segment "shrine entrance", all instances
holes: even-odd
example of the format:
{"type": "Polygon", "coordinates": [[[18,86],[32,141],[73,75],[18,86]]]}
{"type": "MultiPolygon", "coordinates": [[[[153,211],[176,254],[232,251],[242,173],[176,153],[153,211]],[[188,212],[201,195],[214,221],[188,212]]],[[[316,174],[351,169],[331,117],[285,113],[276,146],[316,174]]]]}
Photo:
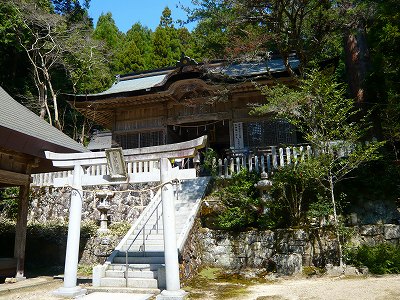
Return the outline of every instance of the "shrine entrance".
{"type": "Polygon", "coordinates": [[[229,120],[218,120],[216,121],[204,121],[200,122],[184,123],[177,125],[169,125],[167,131],[168,129],[168,141],[173,143],[180,142],[193,139],[207,134],[208,140],[207,146],[222,154],[225,150],[230,148],[230,139],[229,120]]]}
{"type": "Polygon", "coordinates": [[[72,176],[54,179],[54,187],[72,186],[66,256],[64,278],[64,286],[56,291],[55,294],[66,297],[75,297],[86,293],[86,291],[77,285],[77,273],[83,193],[83,186],[106,185],[115,185],[131,183],[160,182],[164,236],[164,245],[166,280],[166,289],[156,299],[183,299],[185,295],[184,291],[180,289],[178,253],[175,225],[174,200],[172,189],[172,180],[189,179],[196,177],[196,169],[186,169],[172,168],[170,160],[173,159],[194,157],[199,149],[203,148],[207,141],[207,137],[203,136],[193,140],[180,143],[136,149],[121,150],[121,148],[109,149],[103,152],[97,152],[74,154],[62,154],[45,151],[46,157],[53,162],[54,166],[62,168],[74,168],[72,176]],[[93,174],[84,170],[94,166],[97,171],[93,174]],[[104,165],[108,165],[106,174],[100,171],[104,169],[104,165]]]}

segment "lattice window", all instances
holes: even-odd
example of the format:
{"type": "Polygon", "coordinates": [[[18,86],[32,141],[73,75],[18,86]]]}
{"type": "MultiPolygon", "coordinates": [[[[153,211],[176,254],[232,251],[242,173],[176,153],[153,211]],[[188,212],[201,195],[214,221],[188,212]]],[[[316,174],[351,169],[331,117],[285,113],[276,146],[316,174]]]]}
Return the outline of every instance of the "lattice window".
{"type": "Polygon", "coordinates": [[[134,133],[125,133],[116,135],[116,141],[123,149],[127,149],[147,147],[161,145],[165,145],[165,135],[163,131],[148,131],[150,132],[134,133]]]}
{"type": "Polygon", "coordinates": [[[249,148],[253,148],[269,146],[274,145],[287,145],[296,143],[296,136],[293,127],[287,122],[283,120],[277,120],[273,121],[251,122],[242,124],[244,125],[243,131],[245,147],[249,148]]]}

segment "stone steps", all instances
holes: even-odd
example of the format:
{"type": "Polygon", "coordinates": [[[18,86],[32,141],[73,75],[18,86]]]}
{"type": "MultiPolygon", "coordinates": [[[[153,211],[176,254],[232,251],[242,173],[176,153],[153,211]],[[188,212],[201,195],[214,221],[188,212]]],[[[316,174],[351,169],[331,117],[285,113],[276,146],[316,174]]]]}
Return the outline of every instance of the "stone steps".
{"type": "Polygon", "coordinates": [[[114,287],[121,287],[140,288],[144,289],[142,288],[148,289],[146,288],[156,289],[158,288],[158,284],[157,279],[151,278],[129,278],[126,280],[125,278],[121,278],[103,277],[105,278],[101,278],[101,286],[114,287]]]}
{"type": "MultiPolygon", "coordinates": [[[[158,272],[156,270],[154,271],[147,270],[135,271],[129,271],[128,269],[128,277],[131,278],[144,278],[157,279],[158,272]]],[[[125,276],[125,270],[107,270],[105,274],[107,276],[105,277],[114,278],[124,278],[125,276]]]]}
{"type": "MultiPolygon", "coordinates": [[[[162,246],[162,249],[159,249],[159,247],[154,247],[154,249],[153,249],[146,247],[146,250],[144,254],[143,251],[132,251],[128,252],[128,257],[160,257],[164,255],[164,251],[162,246]]],[[[126,253],[122,251],[121,251],[115,256],[118,257],[125,257],[126,255],[126,253]]]]}
{"type": "MultiPolygon", "coordinates": [[[[147,257],[137,256],[129,256],[128,259],[128,264],[163,264],[164,262],[164,256],[147,257]]],[[[126,262],[126,257],[124,256],[116,256],[113,261],[114,263],[123,264],[126,262]]]]}
{"type": "Polygon", "coordinates": [[[88,287],[84,287],[87,289],[88,293],[101,292],[114,293],[121,293],[140,294],[149,294],[156,295],[160,293],[160,290],[157,288],[137,288],[117,287],[100,287],[86,286],[88,287]]]}
{"type": "MultiPolygon", "coordinates": [[[[158,215],[155,212],[149,219],[145,227],[145,234],[146,238],[145,245],[145,255],[143,252],[142,242],[143,233],[138,234],[139,230],[135,229],[120,250],[113,258],[112,264],[104,265],[103,273],[105,277],[100,279],[100,286],[109,287],[150,288],[158,288],[165,287],[165,278],[163,230],[163,226],[162,217],[159,210],[158,215]],[[126,269],[126,253],[123,251],[130,247],[128,254],[128,281],[124,278],[126,269]],[[137,239],[133,243],[133,238],[137,235],[137,239]],[[157,232],[156,225],[158,219],[158,230],[157,232]]],[[[193,208],[196,208],[204,191],[209,179],[205,178],[198,178],[195,180],[187,180],[182,183],[182,189],[178,194],[178,200],[175,198],[175,220],[177,239],[185,228],[187,230],[191,229],[186,227],[187,221],[193,217],[193,208]]],[[[143,223],[138,226],[140,229],[143,223]]]]}
{"type": "MultiPolygon", "coordinates": [[[[156,271],[160,268],[164,267],[164,264],[128,264],[128,270],[131,271],[156,271]]],[[[126,267],[126,265],[124,264],[110,264],[108,270],[123,271],[125,271],[126,267]]]]}

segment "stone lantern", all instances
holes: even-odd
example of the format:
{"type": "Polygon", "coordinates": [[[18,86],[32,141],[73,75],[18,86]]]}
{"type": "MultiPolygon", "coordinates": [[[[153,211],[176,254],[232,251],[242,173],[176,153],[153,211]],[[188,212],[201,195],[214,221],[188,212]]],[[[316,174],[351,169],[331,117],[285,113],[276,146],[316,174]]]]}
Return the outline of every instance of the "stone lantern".
{"type": "Polygon", "coordinates": [[[102,190],[104,191],[96,192],[96,196],[99,200],[98,203],[97,208],[100,212],[100,227],[97,232],[102,232],[104,233],[108,232],[108,214],[107,214],[110,208],[110,204],[109,199],[113,197],[114,196],[114,192],[106,190],[102,190]]]}
{"type": "MultiPolygon", "coordinates": [[[[264,172],[262,173],[261,174],[261,179],[255,185],[256,188],[260,191],[261,199],[264,204],[264,205],[271,201],[272,201],[272,199],[270,193],[270,192],[272,188],[272,181],[268,180],[268,174],[264,172]]],[[[264,214],[268,213],[268,206],[266,207],[264,207],[264,211],[263,212],[264,214]]]]}

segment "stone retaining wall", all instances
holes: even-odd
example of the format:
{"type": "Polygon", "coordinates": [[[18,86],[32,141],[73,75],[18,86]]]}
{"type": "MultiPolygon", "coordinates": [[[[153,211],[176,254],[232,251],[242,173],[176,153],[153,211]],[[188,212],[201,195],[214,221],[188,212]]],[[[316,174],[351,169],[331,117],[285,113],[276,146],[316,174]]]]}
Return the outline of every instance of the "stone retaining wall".
{"type": "MultiPolygon", "coordinates": [[[[260,272],[276,270],[279,274],[290,275],[301,272],[303,266],[324,267],[328,264],[338,264],[337,248],[338,244],[334,233],[331,228],[286,229],[259,231],[254,230],[245,232],[235,233],[198,227],[191,240],[186,246],[184,253],[187,261],[190,257],[200,259],[202,265],[227,269],[233,271],[238,271],[249,268],[256,269],[260,272]]],[[[372,246],[384,242],[399,244],[400,236],[400,225],[386,224],[384,225],[366,225],[347,228],[350,238],[348,242],[353,246],[366,245],[372,246]]]]}
{"type": "MultiPolygon", "coordinates": [[[[31,201],[29,210],[28,221],[33,220],[37,222],[58,221],[63,222],[68,220],[71,188],[68,187],[62,188],[42,187],[44,188],[32,188],[31,193],[31,201]]],[[[156,185],[152,183],[146,184],[137,184],[126,186],[111,186],[107,188],[112,191],[116,191],[115,195],[110,200],[110,209],[108,214],[111,222],[117,222],[124,221],[131,222],[137,218],[141,212],[151,199],[151,193],[148,189],[156,185]],[[135,190],[135,192],[121,192],[126,189],[135,190]]],[[[91,192],[84,192],[84,198],[82,212],[82,220],[99,220],[100,214],[97,208],[98,200],[95,193],[91,192]]],[[[84,188],[87,190],[97,190],[103,187],[94,187],[92,188],[84,188]]]]}

